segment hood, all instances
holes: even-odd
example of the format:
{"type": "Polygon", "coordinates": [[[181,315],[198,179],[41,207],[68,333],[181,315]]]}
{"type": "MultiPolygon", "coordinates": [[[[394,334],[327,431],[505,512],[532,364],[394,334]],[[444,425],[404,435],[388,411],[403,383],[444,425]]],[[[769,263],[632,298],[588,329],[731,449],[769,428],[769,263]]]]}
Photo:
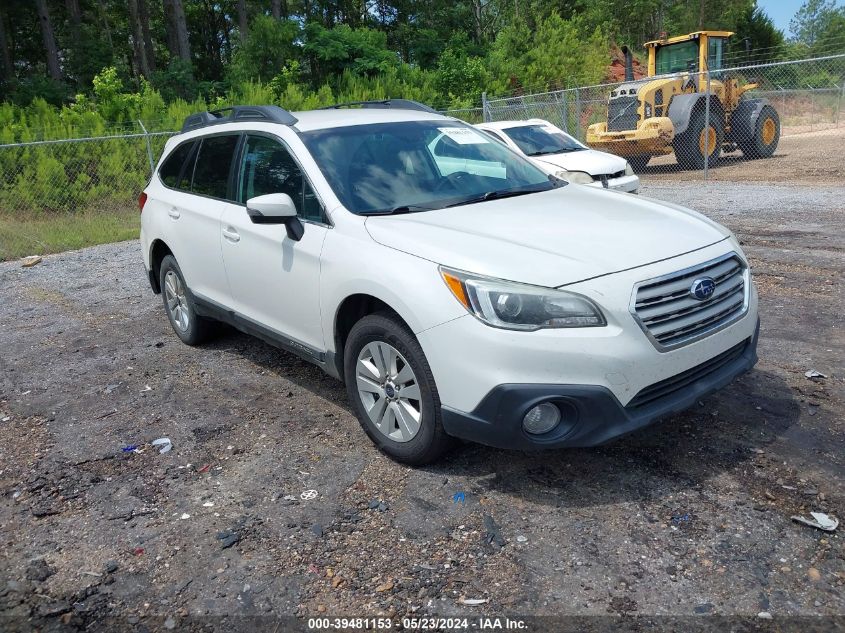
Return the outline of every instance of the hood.
{"type": "Polygon", "coordinates": [[[591,175],[610,174],[625,170],[627,160],[623,158],[603,152],[588,149],[551,155],[533,157],[532,160],[547,173],[553,174],[561,168],[571,171],[584,171],[591,175]]]}
{"type": "Polygon", "coordinates": [[[556,287],[670,258],[711,245],[730,236],[729,231],[697,213],[680,207],[672,207],[642,197],[576,185],[550,191],[438,210],[391,216],[371,216],[366,219],[366,228],[373,239],[380,244],[456,269],[503,279],[549,287],[556,287]]]}

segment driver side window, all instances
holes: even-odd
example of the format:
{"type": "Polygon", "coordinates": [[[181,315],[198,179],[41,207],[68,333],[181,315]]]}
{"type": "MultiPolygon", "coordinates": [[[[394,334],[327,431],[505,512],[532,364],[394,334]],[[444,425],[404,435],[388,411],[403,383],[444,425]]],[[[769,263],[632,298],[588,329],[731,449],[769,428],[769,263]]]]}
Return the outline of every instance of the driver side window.
{"type": "Polygon", "coordinates": [[[293,201],[301,218],[322,223],[327,222],[322,206],[307,180],[303,176],[302,171],[285,146],[279,142],[268,137],[248,135],[246,138],[239,170],[237,201],[244,204],[252,197],[273,193],[284,193],[289,195],[293,201]]]}

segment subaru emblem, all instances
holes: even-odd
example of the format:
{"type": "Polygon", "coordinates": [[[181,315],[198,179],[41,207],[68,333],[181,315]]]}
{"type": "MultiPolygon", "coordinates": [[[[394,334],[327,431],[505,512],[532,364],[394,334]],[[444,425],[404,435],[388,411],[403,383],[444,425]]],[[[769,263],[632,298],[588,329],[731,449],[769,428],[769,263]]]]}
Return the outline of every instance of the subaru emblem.
{"type": "Polygon", "coordinates": [[[692,284],[689,291],[690,295],[696,299],[703,301],[709,299],[715,291],[716,287],[715,281],[710,277],[703,277],[695,280],[692,284]]]}

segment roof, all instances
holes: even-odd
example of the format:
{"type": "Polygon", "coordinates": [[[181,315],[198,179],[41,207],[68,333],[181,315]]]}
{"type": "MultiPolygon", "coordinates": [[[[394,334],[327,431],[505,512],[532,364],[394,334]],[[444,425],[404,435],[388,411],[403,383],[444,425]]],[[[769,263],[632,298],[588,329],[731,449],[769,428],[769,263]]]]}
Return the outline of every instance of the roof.
{"type": "Polygon", "coordinates": [[[717,37],[729,37],[735,33],[728,31],[713,31],[703,30],[664,39],[659,39],[646,42],[642,45],[645,47],[672,44],[697,39],[702,35],[717,37]]]}
{"type": "Polygon", "coordinates": [[[300,131],[304,132],[328,128],[381,123],[412,121],[441,120],[451,120],[450,117],[418,110],[410,110],[395,108],[386,109],[350,108],[314,110],[291,113],[299,120],[295,127],[300,131]]]}
{"type": "Polygon", "coordinates": [[[502,130],[517,127],[522,127],[532,125],[548,125],[547,121],[535,118],[534,119],[522,120],[512,120],[491,122],[487,122],[476,124],[476,127],[502,130]]]}

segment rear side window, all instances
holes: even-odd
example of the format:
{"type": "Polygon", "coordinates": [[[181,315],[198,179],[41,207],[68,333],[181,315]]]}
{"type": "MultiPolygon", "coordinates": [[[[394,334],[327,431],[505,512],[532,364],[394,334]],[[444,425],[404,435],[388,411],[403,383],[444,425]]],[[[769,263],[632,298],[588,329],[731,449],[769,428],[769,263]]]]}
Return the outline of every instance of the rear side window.
{"type": "Polygon", "coordinates": [[[227,195],[230,168],[234,153],[239,139],[239,135],[224,135],[203,138],[199,150],[193,175],[192,192],[199,194],[224,199],[227,195]]]}
{"type": "Polygon", "coordinates": [[[177,147],[168,157],[159,169],[159,177],[166,186],[173,188],[186,189],[190,189],[190,173],[187,174],[187,178],[183,177],[182,181],[179,180],[184,165],[189,156],[194,145],[194,141],[189,141],[177,147]]]}

